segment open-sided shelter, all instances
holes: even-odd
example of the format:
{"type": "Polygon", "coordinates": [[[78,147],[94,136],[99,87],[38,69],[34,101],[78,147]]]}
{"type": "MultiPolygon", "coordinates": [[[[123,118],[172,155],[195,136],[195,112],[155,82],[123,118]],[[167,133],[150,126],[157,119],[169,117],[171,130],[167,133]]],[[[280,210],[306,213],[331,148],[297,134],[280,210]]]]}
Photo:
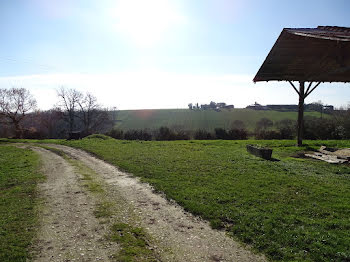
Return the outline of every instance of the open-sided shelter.
{"type": "Polygon", "coordinates": [[[324,26],[319,26],[316,28],[284,28],[253,80],[254,82],[263,81],[288,81],[292,86],[299,96],[298,115],[298,146],[302,146],[304,102],[305,98],[321,83],[326,82],[350,82],[350,27],[324,26]],[[299,82],[299,89],[294,85],[293,81],[299,82]],[[308,81],[306,90],[305,85],[308,81]]]}

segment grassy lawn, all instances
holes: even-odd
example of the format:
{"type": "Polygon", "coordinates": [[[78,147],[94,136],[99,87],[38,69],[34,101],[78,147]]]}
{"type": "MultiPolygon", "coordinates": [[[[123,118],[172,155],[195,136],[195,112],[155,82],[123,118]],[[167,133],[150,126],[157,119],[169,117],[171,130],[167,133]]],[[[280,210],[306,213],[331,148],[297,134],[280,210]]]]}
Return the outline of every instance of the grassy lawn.
{"type": "MultiPolygon", "coordinates": [[[[87,150],[154,185],[155,189],[166,193],[167,197],[175,200],[187,210],[210,221],[213,228],[225,228],[232,236],[264,253],[273,260],[294,261],[350,261],[350,167],[346,165],[332,165],[318,161],[289,157],[300,149],[294,147],[296,141],[195,141],[147,142],[92,139],[84,139],[79,141],[63,142],[69,145],[87,150]],[[245,149],[246,143],[257,143],[274,148],[273,156],[281,161],[265,161],[248,154],[245,149]]],[[[350,141],[319,141],[313,142],[307,141],[308,145],[315,148],[324,143],[330,146],[350,147],[350,141]]]]}
{"type": "Polygon", "coordinates": [[[303,148],[294,147],[295,141],[158,141],[121,141],[113,139],[85,139],[78,141],[57,140],[52,142],[64,144],[84,149],[152,184],[156,190],[164,192],[168,198],[175,200],[187,210],[208,220],[214,228],[223,228],[233,237],[252,246],[257,250],[266,254],[270,259],[278,261],[350,261],[350,165],[334,165],[310,159],[293,158],[296,152],[325,145],[332,147],[350,147],[350,141],[304,141],[308,145],[303,148]],[[249,143],[271,146],[274,150],[273,157],[281,161],[265,161],[247,153],[245,147],[249,143]]]}
{"type": "Polygon", "coordinates": [[[38,169],[39,159],[36,154],[29,150],[16,148],[11,146],[5,146],[1,145],[0,148],[0,261],[7,261],[11,262],[20,261],[26,261],[30,259],[28,249],[35,232],[35,228],[37,221],[35,207],[37,203],[36,196],[36,185],[39,180],[43,178],[37,171],[38,169]]]}

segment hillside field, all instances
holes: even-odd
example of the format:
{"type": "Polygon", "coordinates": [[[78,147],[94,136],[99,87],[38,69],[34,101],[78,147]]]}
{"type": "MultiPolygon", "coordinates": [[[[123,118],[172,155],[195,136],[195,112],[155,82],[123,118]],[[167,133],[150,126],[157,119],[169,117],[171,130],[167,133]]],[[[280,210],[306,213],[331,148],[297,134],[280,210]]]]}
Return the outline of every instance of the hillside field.
{"type": "MultiPolygon", "coordinates": [[[[284,119],[288,119],[297,120],[297,112],[285,112],[268,110],[262,111],[247,109],[237,109],[227,110],[225,109],[219,112],[212,110],[200,110],[178,109],[157,109],[153,110],[122,110],[118,112],[116,127],[123,130],[138,129],[148,129],[152,130],[157,129],[162,126],[166,126],[173,129],[178,130],[193,131],[199,129],[210,131],[212,131],[216,128],[222,128],[229,129],[234,128],[234,120],[240,120],[244,122],[247,129],[251,131],[255,129],[256,122],[263,118],[268,118],[275,122],[284,119]]],[[[314,112],[305,112],[305,116],[311,116],[320,117],[321,113],[312,111],[314,112]]]]}

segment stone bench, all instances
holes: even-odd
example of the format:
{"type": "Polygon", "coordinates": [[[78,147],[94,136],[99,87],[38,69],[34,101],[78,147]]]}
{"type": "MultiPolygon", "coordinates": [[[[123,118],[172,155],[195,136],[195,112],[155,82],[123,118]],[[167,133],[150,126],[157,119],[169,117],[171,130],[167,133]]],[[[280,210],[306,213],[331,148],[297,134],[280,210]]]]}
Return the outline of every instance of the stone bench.
{"type": "Polygon", "coordinates": [[[267,160],[271,160],[272,153],[272,149],[268,148],[261,147],[254,145],[247,145],[246,148],[248,152],[258,157],[260,157],[267,160]]]}

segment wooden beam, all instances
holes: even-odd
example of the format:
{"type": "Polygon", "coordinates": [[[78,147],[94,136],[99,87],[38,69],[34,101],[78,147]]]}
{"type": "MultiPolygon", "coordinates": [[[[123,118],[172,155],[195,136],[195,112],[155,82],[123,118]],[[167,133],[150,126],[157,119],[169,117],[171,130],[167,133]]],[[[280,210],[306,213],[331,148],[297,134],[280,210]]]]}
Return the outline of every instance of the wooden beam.
{"type": "Polygon", "coordinates": [[[311,81],[309,84],[305,93],[307,94],[310,89],[311,86],[313,82],[311,81]]]}
{"type": "Polygon", "coordinates": [[[322,82],[318,82],[308,93],[308,89],[307,92],[305,94],[304,99],[316,89],[321,83],[322,82]]]}
{"type": "Polygon", "coordinates": [[[304,100],[305,96],[304,91],[304,86],[305,82],[301,81],[299,82],[300,86],[299,91],[299,95],[298,114],[297,141],[297,147],[302,146],[303,132],[303,126],[304,104],[304,100]]]}
{"type": "Polygon", "coordinates": [[[292,86],[294,89],[298,94],[299,95],[301,94],[299,92],[291,81],[288,81],[292,86]]]}

